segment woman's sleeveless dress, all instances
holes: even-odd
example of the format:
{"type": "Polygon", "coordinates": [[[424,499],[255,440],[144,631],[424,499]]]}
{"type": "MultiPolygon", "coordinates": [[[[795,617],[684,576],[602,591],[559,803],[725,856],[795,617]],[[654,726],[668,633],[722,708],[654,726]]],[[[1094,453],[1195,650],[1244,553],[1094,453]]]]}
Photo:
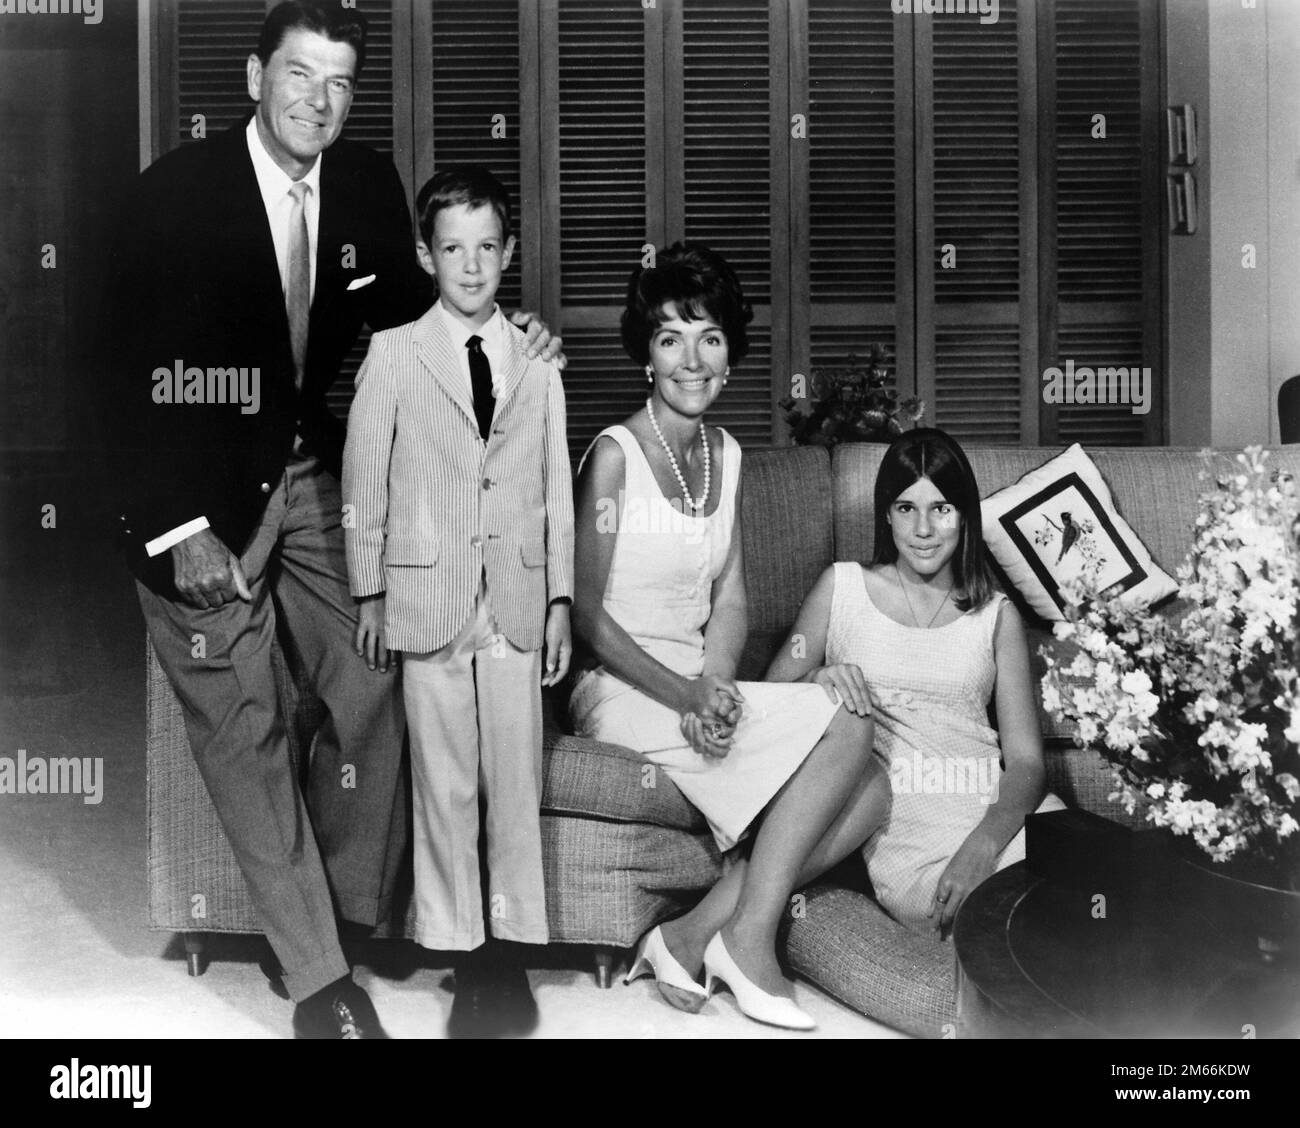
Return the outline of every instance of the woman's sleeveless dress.
{"type": "MultiPolygon", "coordinates": [[[[1002,594],[941,628],[924,629],[899,624],[880,611],[869,598],[862,567],[856,563],[836,563],[827,641],[827,664],[852,663],[860,667],[872,694],[875,720],[875,749],[889,767],[892,795],[889,819],[862,849],[878,902],[897,920],[916,931],[931,932],[934,926],[927,916],[941,873],[996,796],[1001,774],[998,734],[987,721],[996,675],[994,636],[1002,594]]],[[[998,856],[998,870],[1024,858],[1023,828],[998,856]]],[[[1038,810],[1060,809],[1064,804],[1049,794],[1038,810]]]]}
{"type": "MultiPolygon", "coordinates": [[[[660,767],[707,819],[720,850],[730,849],[817,744],[838,707],[820,686],[803,683],[740,683],[744,710],[728,755],[720,759],[699,755],[681,734],[679,714],[614,676],[602,666],[580,675],[569,703],[576,733],[632,748],[660,767]]],[[[604,598],[605,609],[646,652],[682,677],[700,677],[704,658],[704,630],[711,613],[711,586],[726,562],[735,521],[735,504],[741,457],[740,445],[723,430],[721,496],[715,513],[695,518],[664,498],[637,439],[621,424],[600,432],[618,442],[625,457],[625,484],[618,512],[617,539],[604,598]]],[[[598,508],[597,521],[614,522],[598,508]]]]}

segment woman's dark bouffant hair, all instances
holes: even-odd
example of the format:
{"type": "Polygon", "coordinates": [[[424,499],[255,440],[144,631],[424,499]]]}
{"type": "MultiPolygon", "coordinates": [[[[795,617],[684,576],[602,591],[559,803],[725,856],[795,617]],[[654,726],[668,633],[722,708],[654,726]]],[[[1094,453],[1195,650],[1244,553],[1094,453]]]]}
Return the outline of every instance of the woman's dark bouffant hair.
{"type": "Polygon", "coordinates": [[[629,356],[639,365],[648,364],[650,340],[657,327],[665,321],[663,310],[666,305],[674,305],[684,320],[713,319],[726,335],[730,363],[740,363],[748,349],[746,325],[752,320],[753,310],[745,299],[737,276],[724,258],[704,245],[693,243],[677,243],[658,254],[655,266],[635,269],[629,282],[626,307],[621,318],[622,343],[629,356]]]}
{"type": "Polygon", "coordinates": [[[898,552],[888,520],[889,509],[896,499],[922,477],[928,478],[946,499],[957,508],[962,518],[961,538],[954,556],[954,586],[962,595],[956,605],[963,611],[982,607],[997,589],[983,541],[979,488],[968,460],[957,440],[938,428],[918,428],[907,432],[894,440],[884,455],[876,477],[874,496],[875,518],[875,553],[872,563],[888,565],[897,562],[898,552]]]}

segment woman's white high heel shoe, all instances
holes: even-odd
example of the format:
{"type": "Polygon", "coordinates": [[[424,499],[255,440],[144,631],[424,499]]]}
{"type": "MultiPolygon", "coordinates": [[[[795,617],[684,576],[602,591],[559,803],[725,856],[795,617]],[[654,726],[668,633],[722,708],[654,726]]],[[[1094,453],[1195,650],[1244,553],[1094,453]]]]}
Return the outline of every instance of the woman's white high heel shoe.
{"type": "Polygon", "coordinates": [[[715,981],[721,980],[730,988],[741,1011],[752,1019],[775,1026],[797,1030],[811,1030],[816,1028],[816,1022],[789,998],[770,994],[760,988],[745,976],[728,952],[720,933],[716,933],[709,941],[704,956],[706,995],[712,996],[715,981]]]}
{"type": "Polygon", "coordinates": [[[661,928],[657,926],[643,938],[624,981],[627,985],[648,972],[654,974],[659,991],[666,1001],[676,1008],[689,1013],[697,1013],[708,1000],[708,995],[703,987],[691,977],[670,952],[663,937],[661,928]]]}

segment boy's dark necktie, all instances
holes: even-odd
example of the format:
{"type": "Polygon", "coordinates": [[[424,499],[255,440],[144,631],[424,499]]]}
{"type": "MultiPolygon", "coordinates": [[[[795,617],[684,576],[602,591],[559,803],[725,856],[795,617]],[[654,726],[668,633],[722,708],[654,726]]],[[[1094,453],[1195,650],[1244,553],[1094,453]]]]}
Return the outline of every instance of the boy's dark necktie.
{"type": "Polygon", "coordinates": [[[487,440],[490,431],[495,402],[492,390],[492,376],[490,364],[481,347],[482,338],[473,334],[466,340],[475,414],[482,439],[487,440]]]}

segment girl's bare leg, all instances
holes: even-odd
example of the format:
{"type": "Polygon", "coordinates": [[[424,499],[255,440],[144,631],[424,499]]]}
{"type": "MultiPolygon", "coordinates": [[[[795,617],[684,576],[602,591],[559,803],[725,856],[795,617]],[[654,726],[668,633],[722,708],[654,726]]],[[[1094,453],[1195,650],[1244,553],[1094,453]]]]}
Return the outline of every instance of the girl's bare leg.
{"type": "Polygon", "coordinates": [[[662,926],[665,940],[673,954],[687,971],[697,976],[702,968],[704,949],[712,935],[722,929],[730,952],[748,975],[761,963],[762,977],[754,980],[767,991],[788,991],[775,959],[775,931],[792,891],[819,876],[861,845],[884,820],[889,800],[888,778],[883,768],[870,756],[873,722],[839,710],[819,744],[773,800],[759,828],[750,859],[738,859],[689,914],[662,926]],[[768,959],[759,961],[750,950],[765,935],[768,959]]]}

